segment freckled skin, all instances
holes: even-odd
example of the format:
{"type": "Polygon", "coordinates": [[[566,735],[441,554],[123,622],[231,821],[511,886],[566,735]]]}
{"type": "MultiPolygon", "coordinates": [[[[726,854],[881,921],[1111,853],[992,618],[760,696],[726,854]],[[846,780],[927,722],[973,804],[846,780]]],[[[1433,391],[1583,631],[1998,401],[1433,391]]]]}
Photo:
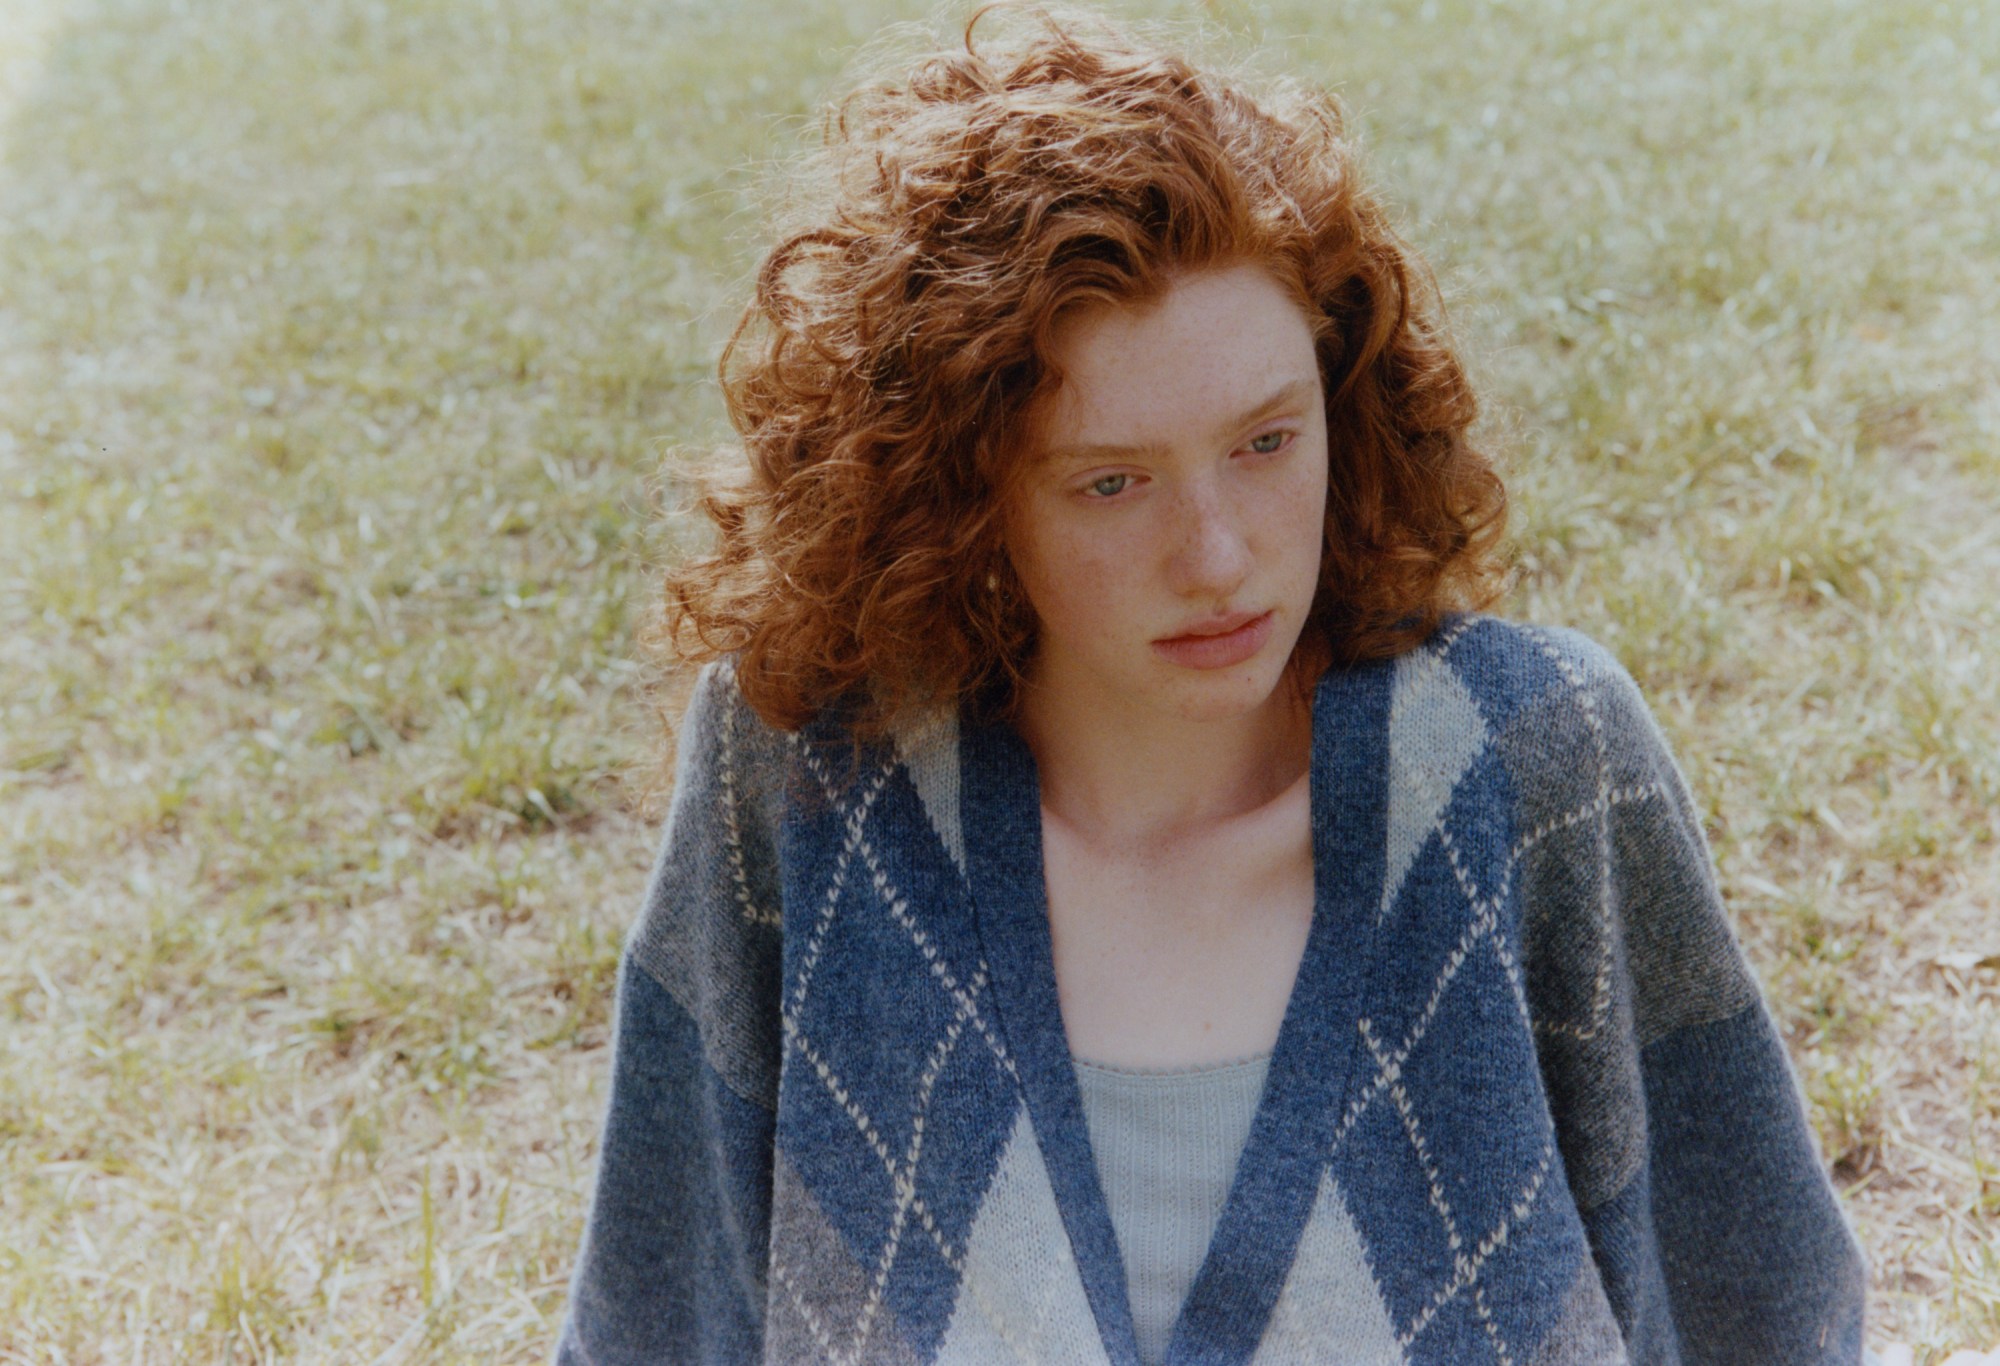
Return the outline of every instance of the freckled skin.
{"type": "Polygon", "coordinates": [[[1009,541],[1013,562],[1040,620],[1036,683],[1080,703],[1119,711],[1136,708],[1189,722],[1238,717],[1269,703],[1311,603],[1319,567],[1326,496],[1327,439],[1311,332],[1289,293],[1256,266],[1238,266],[1187,276],[1149,307],[1095,308],[1070,321],[1057,336],[1066,382],[1042,424],[1046,449],[1115,443],[1161,449],[1039,470],[1024,493],[1009,541]],[[1271,640],[1256,657],[1226,670],[1196,671],[1164,661],[1150,643],[1220,613],[1277,609],[1271,640]],[[1227,423],[1290,378],[1310,386],[1313,398],[1243,432],[1227,423]],[[1284,432],[1290,444],[1269,456],[1245,447],[1246,440],[1284,432]],[[1092,499],[1085,488],[1111,489],[1121,474],[1131,478],[1114,497],[1092,499]]]}
{"type": "Polygon", "coordinates": [[[1311,716],[1282,682],[1318,582],[1329,456],[1320,381],[1309,325],[1288,291],[1257,267],[1238,266],[1185,275],[1149,305],[1095,307],[1067,320],[1056,339],[1066,384],[1039,423],[1039,463],[1010,517],[1009,553],[1040,620],[1038,648],[1024,692],[1021,725],[1041,772],[1047,890],[1059,1001],[1070,1048],[1081,1057],[1120,1065],[1177,1066],[1228,1060],[1272,1046],[1311,924],[1312,878],[1307,766],[1311,716]],[[1224,667],[1193,667],[1155,645],[1220,617],[1272,613],[1269,635],[1253,655],[1224,667]]]}

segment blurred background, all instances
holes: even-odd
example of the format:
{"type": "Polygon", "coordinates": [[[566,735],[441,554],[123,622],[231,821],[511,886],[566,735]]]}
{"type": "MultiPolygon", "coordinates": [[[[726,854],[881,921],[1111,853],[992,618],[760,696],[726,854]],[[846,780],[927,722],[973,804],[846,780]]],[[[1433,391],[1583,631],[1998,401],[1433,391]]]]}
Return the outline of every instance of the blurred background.
{"type": "MultiPolygon", "coordinates": [[[[583,1214],[605,1086],[612,972],[653,853],[661,711],[677,704],[634,647],[657,565],[700,539],[671,517],[673,448],[725,435],[711,368],[760,245],[757,191],[883,23],[937,13],[912,4],[657,0],[0,0],[0,1362],[539,1361],[548,1352],[583,1214]]],[[[1781,1020],[1825,1155],[1876,1271],[1874,1342],[1908,1339],[1922,1360],[2000,1339],[2000,14],[1988,0],[1330,0],[1260,6],[1223,1],[1115,10],[1201,24],[1208,50],[1338,89],[1382,188],[1441,277],[1515,494],[1516,616],[1580,626],[1621,656],[1649,695],[1705,814],[1726,900],[1781,1020]]]]}

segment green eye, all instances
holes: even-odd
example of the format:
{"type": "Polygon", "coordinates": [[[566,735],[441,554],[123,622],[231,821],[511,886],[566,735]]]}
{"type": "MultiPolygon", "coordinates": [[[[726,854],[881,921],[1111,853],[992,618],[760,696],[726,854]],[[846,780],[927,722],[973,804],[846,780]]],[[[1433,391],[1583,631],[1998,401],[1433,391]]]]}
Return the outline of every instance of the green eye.
{"type": "Polygon", "coordinates": [[[1090,492],[1101,497],[1112,497],[1123,491],[1129,482],[1130,476],[1123,473],[1108,475],[1092,482],[1088,487],[1090,492]]]}
{"type": "Polygon", "coordinates": [[[1263,434],[1253,439],[1248,443],[1251,450],[1260,454],[1269,454],[1280,450],[1290,434],[1282,430],[1263,434]]]}

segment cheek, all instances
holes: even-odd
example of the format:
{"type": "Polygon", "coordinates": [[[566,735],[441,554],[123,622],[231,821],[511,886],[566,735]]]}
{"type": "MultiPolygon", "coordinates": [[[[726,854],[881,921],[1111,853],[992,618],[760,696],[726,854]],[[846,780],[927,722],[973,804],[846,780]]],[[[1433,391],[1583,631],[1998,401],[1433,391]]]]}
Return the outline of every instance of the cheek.
{"type": "Polygon", "coordinates": [[[1328,494],[1325,458],[1316,461],[1302,461],[1289,477],[1271,485],[1263,507],[1259,510],[1259,524],[1270,530],[1269,552],[1292,565],[1301,567],[1308,562],[1315,579],[1324,542],[1325,512],[1328,494]]]}
{"type": "Polygon", "coordinates": [[[1131,614],[1120,609],[1128,596],[1137,559],[1132,554],[1122,553],[1110,538],[1075,529],[1047,532],[1029,539],[1012,554],[1016,571],[1045,631],[1071,639],[1101,636],[1106,624],[1131,614]]]}

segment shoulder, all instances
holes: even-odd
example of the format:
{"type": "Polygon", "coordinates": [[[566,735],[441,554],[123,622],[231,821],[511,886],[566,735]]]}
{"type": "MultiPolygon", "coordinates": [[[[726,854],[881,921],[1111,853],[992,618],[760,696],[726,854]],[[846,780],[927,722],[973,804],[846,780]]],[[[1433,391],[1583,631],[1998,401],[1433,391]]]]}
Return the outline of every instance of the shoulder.
{"type": "Polygon", "coordinates": [[[1686,825],[1694,821],[1685,781],[1632,675],[1606,647],[1575,629],[1524,623],[1482,614],[1450,616],[1424,645],[1388,663],[1386,750],[1392,828],[1405,807],[1422,814],[1435,808],[1474,813],[1505,855],[1506,868],[1487,871],[1512,883],[1517,857],[1569,847],[1549,837],[1560,830],[1596,829],[1607,822],[1650,842],[1661,824],[1686,825]]]}
{"type": "Polygon", "coordinates": [[[775,1106],[780,1044],[775,1028],[780,977],[782,908],[777,854],[786,736],[761,721],[741,696],[726,658],[700,670],[677,731],[674,785],[650,883],[626,943],[618,1031],[633,1056],[670,1056],[682,1029],[691,1027],[706,1061],[735,1094],[769,1111],[775,1106]]]}
{"type": "Polygon", "coordinates": [[[774,823],[794,745],[794,738],[765,721],[746,701],[737,682],[733,656],[726,656],[703,666],[697,675],[675,735],[674,809],[727,799],[733,811],[747,803],[774,823]]]}
{"type": "Polygon", "coordinates": [[[1630,672],[1603,645],[1572,629],[1483,620],[1465,623],[1454,666],[1480,700],[1500,788],[1508,795],[1511,835],[1499,880],[1517,893],[1523,963],[1539,1034],[1598,1038],[1615,993],[1630,993],[1625,1009],[1640,1047],[1687,1024],[1725,1018],[1756,1000],[1756,989],[1722,907],[1706,836],[1684,776],[1630,672]]]}
{"type": "Polygon", "coordinates": [[[681,973],[668,970],[660,945],[673,940],[720,944],[739,932],[754,936],[778,925],[777,852],[790,743],[786,735],[762,720],[741,696],[729,657],[705,665],[696,677],[676,732],[673,786],[649,890],[629,945],[636,960],[666,979],[698,971],[693,963],[681,963],[681,973]]]}
{"type": "Polygon", "coordinates": [[[1449,615],[1416,655],[1432,655],[1447,663],[1478,699],[1484,712],[1505,716],[1529,706],[1568,698],[1583,706],[1582,698],[1611,693],[1630,693],[1636,701],[1638,689],[1627,669],[1609,649],[1585,633],[1570,627],[1521,622],[1481,613],[1449,615]]]}
{"type": "Polygon", "coordinates": [[[781,755],[788,746],[787,735],[761,718],[745,699],[738,683],[734,656],[724,656],[699,668],[676,737],[678,765],[717,760],[726,750],[732,754],[746,748],[751,761],[768,761],[781,755]]]}
{"type": "Polygon", "coordinates": [[[1398,694],[1412,691],[1404,677],[1443,665],[1476,711],[1485,737],[1518,781],[1540,786],[1553,780],[1586,776],[1609,785],[1657,780],[1672,765],[1661,733],[1635,679],[1613,652],[1585,633],[1569,627],[1525,623],[1483,614],[1464,614],[1448,618],[1431,640],[1399,667],[1398,694]]]}
{"type": "Polygon", "coordinates": [[[1610,788],[1657,783],[1676,771],[1657,726],[1630,673],[1605,646],[1572,628],[1524,623],[1481,613],[1450,614],[1423,644],[1398,656],[1330,672],[1321,681],[1315,743],[1340,748],[1379,726],[1383,733],[1370,742],[1384,744],[1391,792],[1415,785],[1437,803],[1472,779],[1463,796],[1491,813],[1509,805],[1530,824],[1557,807],[1566,812],[1583,799],[1603,800],[1610,788]]]}

